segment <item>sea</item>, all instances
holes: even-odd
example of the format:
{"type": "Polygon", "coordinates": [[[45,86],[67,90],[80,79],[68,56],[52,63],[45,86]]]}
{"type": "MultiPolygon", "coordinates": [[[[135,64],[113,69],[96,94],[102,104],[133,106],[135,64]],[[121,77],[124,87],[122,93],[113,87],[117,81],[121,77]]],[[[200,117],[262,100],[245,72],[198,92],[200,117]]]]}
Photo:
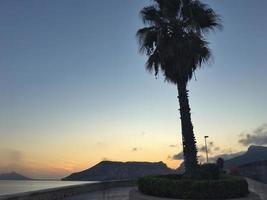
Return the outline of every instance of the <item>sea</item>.
{"type": "Polygon", "coordinates": [[[7,180],[0,180],[0,197],[4,195],[20,193],[25,192],[40,190],[53,188],[57,188],[67,186],[77,185],[81,184],[90,183],[94,183],[93,181],[89,182],[91,181],[84,182],[86,181],[66,181],[54,180],[56,181],[44,180],[40,181],[40,180],[21,181],[7,180]]]}

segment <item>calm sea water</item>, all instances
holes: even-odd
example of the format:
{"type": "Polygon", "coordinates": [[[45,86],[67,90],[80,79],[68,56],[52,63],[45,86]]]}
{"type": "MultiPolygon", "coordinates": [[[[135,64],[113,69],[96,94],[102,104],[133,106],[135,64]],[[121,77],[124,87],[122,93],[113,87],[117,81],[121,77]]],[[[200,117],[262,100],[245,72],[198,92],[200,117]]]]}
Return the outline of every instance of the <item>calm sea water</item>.
{"type": "Polygon", "coordinates": [[[70,181],[12,181],[0,180],[0,196],[2,195],[18,193],[32,191],[45,189],[61,187],[66,186],[76,185],[88,183],[93,183],[95,182],[90,182],[70,181]]]}

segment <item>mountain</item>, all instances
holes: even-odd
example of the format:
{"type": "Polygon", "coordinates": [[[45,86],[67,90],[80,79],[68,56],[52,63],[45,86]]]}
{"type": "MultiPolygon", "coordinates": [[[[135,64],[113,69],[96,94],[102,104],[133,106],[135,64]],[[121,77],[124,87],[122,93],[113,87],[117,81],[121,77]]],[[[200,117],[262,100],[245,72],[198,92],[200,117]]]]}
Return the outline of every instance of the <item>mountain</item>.
{"type": "MultiPolygon", "coordinates": [[[[80,172],[74,173],[62,179],[62,180],[81,181],[94,181],[113,180],[132,179],[136,179],[145,175],[162,174],[181,173],[185,170],[182,164],[178,169],[174,170],[167,167],[167,165],[162,162],[157,162],[153,163],[149,162],[119,162],[107,161],[103,161],[90,168],[80,172]]],[[[254,162],[259,161],[267,160],[267,147],[259,146],[250,146],[247,151],[240,155],[239,153],[233,158],[229,159],[225,161],[225,167],[228,168],[238,167],[238,166],[254,162]]]]}
{"type": "Polygon", "coordinates": [[[0,174],[0,180],[31,180],[30,178],[26,177],[15,172],[10,172],[12,173],[8,173],[0,174]]]}
{"type": "Polygon", "coordinates": [[[225,161],[225,164],[226,168],[231,168],[246,164],[254,162],[259,161],[267,160],[267,147],[261,146],[250,146],[247,151],[243,154],[233,158],[225,161]]]}
{"type": "MultiPolygon", "coordinates": [[[[225,167],[229,169],[231,168],[235,168],[242,165],[256,162],[263,161],[267,161],[267,147],[261,146],[250,146],[247,151],[227,154],[223,154],[215,156],[216,157],[211,157],[210,160],[213,163],[215,163],[218,158],[220,157],[224,159],[225,161],[225,167]]],[[[184,166],[184,162],[182,162],[180,166],[174,171],[177,173],[182,173],[185,171],[184,166]]]]}
{"type": "Polygon", "coordinates": [[[162,162],[157,162],[153,163],[149,162],[120,162],[106,161],[102,161],[96,165],[86,170],[80,172],[74,173],[62,179],[62,180],[81,181],[95,181],[112,180],[135,179],[136,179],[145,175],[162,174],[169,174],[174,172],[172,169],[168,168],[166,164],[162,162]]]}

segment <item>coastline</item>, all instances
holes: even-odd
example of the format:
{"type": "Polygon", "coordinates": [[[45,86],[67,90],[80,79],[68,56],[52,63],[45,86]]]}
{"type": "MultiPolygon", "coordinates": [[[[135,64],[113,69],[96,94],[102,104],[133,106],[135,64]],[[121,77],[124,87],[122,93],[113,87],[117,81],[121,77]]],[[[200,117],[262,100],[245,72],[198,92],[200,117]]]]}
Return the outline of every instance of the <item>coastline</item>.
{"type": "Polygon", "coordinates": [[[28,192],[19,193],[7,195],[0,196],[0,200],[59,200],[63,199],[67,197],[71,197],[73,196],[96,191],[119,187],[125,187],[134,186],[136,185],[136,181],[130,180],[121,180],[117,181],[108,181],[92,183],[88,183],[77,185],[58,187],[60,188],[53,188],[47,189],[28,192]]]}
{"type": "Polygon", "coordinates": [[[0,180],[0,197],[4,196],[5,195],[11,195],[21,193],[37,191],[42,190],[59,188],[67,186],[81,185],[83,184],[99,182],[100,181],[65,181],[39,180],[0,180]]]}
{"type": "MultiPolygon", "coordinates": [[[[119,180],[117,181],[106,181],[94,183],[87,183],[79,185],[65,186],[58,188],[54,188],[35,191],[29,192],[19,193],[10,195],[6,195],[0,196],[0,200],[51,200],[74,199],[79,199],[79,196],[86,197],[94,196],[94,193],[99,195],[99,192],[103,191],[104,193],[110,191],[116,191],[118,195],[118,193],[123,193],[120,195],[126,195],[125,191],[128,191],[130,187],[136,187],[136,181],[132,180],[119,180]]],[[[266,189],[267,185],[251,179],[247,178],[249,184],[249,188],[251,192],[258,194],[262,200],[267,198],[267,194],[266,189]]],[[[249,199],[254,199],[253,197],[249,199]]]]}

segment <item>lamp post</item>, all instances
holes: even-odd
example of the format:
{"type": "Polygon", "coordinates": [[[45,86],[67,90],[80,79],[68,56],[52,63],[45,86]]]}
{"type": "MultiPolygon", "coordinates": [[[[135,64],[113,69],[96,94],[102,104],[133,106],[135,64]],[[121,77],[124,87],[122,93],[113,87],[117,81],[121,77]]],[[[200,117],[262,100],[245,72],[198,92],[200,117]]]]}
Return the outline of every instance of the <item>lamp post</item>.
{"type": "Polygon", "coordinates": [[[208,149],[206,139],[210,136],[204,136],[205,142],[206,154],[207,164],[209,162],[208,159],[208,149]]]}

